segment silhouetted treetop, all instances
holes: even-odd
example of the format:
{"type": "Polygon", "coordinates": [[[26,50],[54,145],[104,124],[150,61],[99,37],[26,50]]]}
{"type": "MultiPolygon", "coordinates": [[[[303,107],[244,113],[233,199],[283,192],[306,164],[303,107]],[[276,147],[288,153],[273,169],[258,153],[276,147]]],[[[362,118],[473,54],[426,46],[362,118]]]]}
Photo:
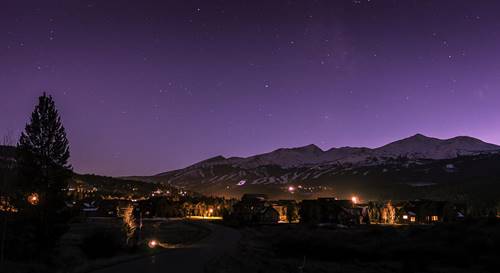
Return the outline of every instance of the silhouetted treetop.
{"type": "Polygon", "coordinates": [[[66,135],[65,129],[62,123],[52,97],[44,93],[43,95],[39,97],[39,101],[32,114],[30,122],[26,125],[25,130],[20,137],[19,147],[22,152],[31,154],[36,164],[41,168],[60,167],[69,169],[68,160],[70,156],[69,145],[66,135]]]}

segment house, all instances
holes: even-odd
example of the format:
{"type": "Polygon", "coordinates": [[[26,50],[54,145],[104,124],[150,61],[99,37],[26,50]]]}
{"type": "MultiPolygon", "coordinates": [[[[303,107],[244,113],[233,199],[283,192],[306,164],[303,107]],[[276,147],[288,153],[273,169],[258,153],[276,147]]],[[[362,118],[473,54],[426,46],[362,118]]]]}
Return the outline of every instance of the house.
{"type": "Polygon", "coordinates": [[[450,202],[446,201],[420,200],[414,201],[406,201],[395,204],[396,212],[396,223],[403,224],[427,224],[439,222],[450,222],[464,217],[464,213],[458,210],[456,205],[450,202]]]}
{"type": "Polygon", "coordinates": [[[415,224],[419,223],[417,220],[417,208],[413,203],[406,201],[405,202],[401,202],[395,205],[395,223],[402,224],[415,224]]]}
{"type": "Polygon", "coordinates": [[[230,217],[231,219],[240,224],[248,225],[249,224],[276,224],[280,219],[280,215],[278,211],[274,209],[271,203],[267,201],[267,196],[260,194],[244,194],[240,202],[235,203],[233,206],[233,211],[230,217]]]}
{"type": "Polygon", "coordinates": [[[417,209],[417,220],[423,223],[444,222],[448,222],[456,220],[457,213],[455,207],[451,202],[445,201],[436,201],[426,200],[424,201],[417,201],[415,205],[416,205],[417,209]]]}
{"type": "Polygon", "coordinates": [[[271,204],[274,209],[279,213],[279,222],[282,223],[287,223],[298,222],[299,218],[298,211],[298,205],[296,201],[294,200],[279,200],[277,201],[273,201],[271,204]]]}
{"type": "Polygon", "coordinates": [[[319,198],[316,200],[304,200],[301,202],[299,211],[301,223],[312,224],[335,224],[348,225],[359,224],[363,222],[365,217],[367,217],[367,211],[365,208],[357,206],[352,200],[338,200],[335,198],[319,198]]]}

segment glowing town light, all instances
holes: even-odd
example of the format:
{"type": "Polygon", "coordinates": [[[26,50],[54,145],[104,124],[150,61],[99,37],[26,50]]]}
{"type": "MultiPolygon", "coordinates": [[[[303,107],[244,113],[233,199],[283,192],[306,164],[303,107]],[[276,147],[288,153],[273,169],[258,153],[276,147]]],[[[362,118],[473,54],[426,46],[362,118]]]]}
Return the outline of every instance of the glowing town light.
{"type": "Polygon", "coordinates": [[[210,208],[209,211],[210,215],[211,214],[214,212],[213,208],[210,208]]]}
{"type": "Polygon", "coordinates": [[[154,240],[150,240],[148,243],[148,247],[150,248],[154,248],[159,245],[159,242],[158,241],[153,239],[154,240]]]}
{"type": "Polygon", "coordinates": [[[403,215],[402,219],[403,218],[405,220],[409,219],[408,218],[408,215],[403,215]]]}
{"type": "Polygon", "coordinates": [[[358,202],[358,197],[354,196],[351,198],[351,199],[354,204],[357,204],[358,202]]]}
{"type": "Polygon", "coordinates": [[[37,205],[39,202],[39,197],[37,193],[33,193],[29,195],[27,199],[30,204],[33,205],[37,205]]]}
{"type": "Polygon", "coordinates": [[[296,189],[292,186],[289,186],[288,189],[289,192],[293,193],[295,190],[296,189]]]}

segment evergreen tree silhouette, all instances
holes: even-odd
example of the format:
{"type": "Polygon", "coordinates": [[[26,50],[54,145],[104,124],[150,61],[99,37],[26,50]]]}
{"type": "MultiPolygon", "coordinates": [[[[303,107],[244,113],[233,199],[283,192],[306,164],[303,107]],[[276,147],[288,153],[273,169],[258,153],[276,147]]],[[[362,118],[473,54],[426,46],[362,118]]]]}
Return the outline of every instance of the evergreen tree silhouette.
{"type": "Polygon", "coordinates": [[[62,216],[65,206],[65,190],[72,173],[71,167],[68,162],[70,156],[69,145],[64,128],[52,97],[44,93],[39,98],[38,103],[33,112],[30,120],[20,138],[18,146],[19,186],[21,195],[18,201],[18,207],[23,209],[36,227],[36,236],[39,240],[40,246],[48,250],[66,227],[65,220],[62,216]],[[36,203],[30,202],[29,196],[37,195],[36,203]]]}

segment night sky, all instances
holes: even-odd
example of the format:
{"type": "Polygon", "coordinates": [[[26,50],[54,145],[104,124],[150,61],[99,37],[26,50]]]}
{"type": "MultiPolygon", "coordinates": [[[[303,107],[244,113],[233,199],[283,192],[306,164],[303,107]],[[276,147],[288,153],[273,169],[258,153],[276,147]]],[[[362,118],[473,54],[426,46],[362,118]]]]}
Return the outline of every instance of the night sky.
{"type": "Polygon", "coordinates": [[[443,138],[459,135],[469,135],[500,144],[500,1],[451,0],[447,1],[406,0],[312,1],[240,1],[236,0],[120,1],[38,1],[5,0],[0,6],[0,135],[12,134],[16,141],[43,90],[53,95],[67,129],[72,155],[71,161],[76,171],[110,175],[148,175],[185,166],[216,155],[245,156],[266,152],[282,147],[294,147],[314,143],[324,149],[341,146],[376,146],[417,133],[443,138]]]}

